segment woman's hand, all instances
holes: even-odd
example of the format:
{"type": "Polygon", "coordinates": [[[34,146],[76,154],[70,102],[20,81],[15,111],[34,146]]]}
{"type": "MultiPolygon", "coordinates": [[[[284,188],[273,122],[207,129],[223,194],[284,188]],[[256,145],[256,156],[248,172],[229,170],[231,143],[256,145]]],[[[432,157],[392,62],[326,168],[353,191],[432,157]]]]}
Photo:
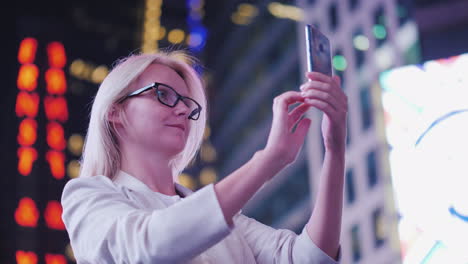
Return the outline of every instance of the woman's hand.
{"type": "Polygon", "coordinates": [[[337,76],[330,77],[326,75],[316,72],[307,72],[306,76],[309,80],[300,87],[306,103],[324,112],[322,123],[322,133],[324,142],[325,150],[332,153],[336,152],[343,153],[346,145],[346,126],[348,107],[348,101],[347,97],[341,89],[340,78],[337,76]]]}
{"type": "Polygon", "coordinates": [[[304,103],[304,98],[299,91],[288,91],[274,98],[273,107],[273,118],[272,125],[265,150],[265,154],[269,157],[272,163],[281,169],[293,162],[296,158],[302,145],[303,145],[305,137],[310,126],[311,120],[307,118],[301,119],[301,118],[310,107],[309,103],[304,103]],[[288,113],[288,107],[296,103],[301,103],[301,104],[288,113]],[[293,132],[293,127],[297,124],[296,128],[293,132]]]}

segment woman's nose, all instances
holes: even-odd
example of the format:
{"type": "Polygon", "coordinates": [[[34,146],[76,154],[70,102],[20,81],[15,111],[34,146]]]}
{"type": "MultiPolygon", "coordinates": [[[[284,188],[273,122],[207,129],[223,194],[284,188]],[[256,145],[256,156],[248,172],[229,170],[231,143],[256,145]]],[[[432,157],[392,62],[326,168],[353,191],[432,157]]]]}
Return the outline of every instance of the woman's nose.
{"type": "Polygon", "coordinates": [[[189,107],[181,100],[179,100],[179,101],[174,108],[175,108],[174,112],[175,110],[176,115],[188,115],[190,111],[189,107]]]}

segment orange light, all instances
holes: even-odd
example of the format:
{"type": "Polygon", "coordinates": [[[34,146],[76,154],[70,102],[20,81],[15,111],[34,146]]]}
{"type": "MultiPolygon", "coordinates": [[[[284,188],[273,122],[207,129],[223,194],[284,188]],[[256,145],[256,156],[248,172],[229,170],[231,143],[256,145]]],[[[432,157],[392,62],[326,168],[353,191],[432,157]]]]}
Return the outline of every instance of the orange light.
{"type": "Polygon", "coordinates": [[[65,156],[63,152],[52,150],[51,150],[46,153],[46,159],[49,164],[50,170],[52,174],[53,177],[57,179],[61,179],[64,177],[65,173],[65,156]]]}
{"type": "Polygon", "coordinates": [[[30,118],[22,120],[19,126],[19,133],[17,137],[18,143],[22,146],[30,146],[35,143],[37,136],[37,122],[33,119],[28,119],[30,118]]]}
{"type": "Polygon", "coordinates": [[[20,250],[16,251],[16,260],[17,264],[36,264],[38,260],[37,256],[34,252],[28,251],[23,251],[20,250]]]}
{"type": "Polygon", "coordinates": [[[44,215],[46,223],[47,226],[52,229],[63,230],[65,230],[65,227],[61,217],[62,215],[62,209],[61,204],[57,201],[49,201],[45,210],[45,214],[44,215]]]}
{"type": "Polygon", "coordinates": [[[67,103],[64,97],[60,97],[46,96],[44,100],[44,104],[45,108],[46,116],[48,120],[57,120],[63,122],[65,122],[68,118],[68,114],[67,103]]]}
{"type": "Polygon", "coordinates": [[[46,253],[45,256],[45,260],[46,264],[66,264],[67,262],[65,256],[58,254],[52,254],[46,253]]]}
{"type": "Polygon", "coordinates": [[[20,147],[17,152],[18,158],[19,158],[18,165],[18,171],[24,176],[25,176],[29,175],[32,169],[32,166],[34,162],[37,158],[37,152],[34,148],[28,147],[20,147]]]}
{"type": "Polygon", "coordinates": [[[49,63],[50,67],[61,68],[65,66],[66,62],[66,58],[64,46],[59,42],[52,42],[48,44],[47,49],[49,63]]]}
{"type": "Polygon", "coordinates": [[[36,227],[39,216],[39,212],[34,201],[30,198],[29,197],[25,197],[20,200],[18,207],[15,212],[15,219],[18,224],[25,227],[36,227]]]}
{"type": "Polygon", "coordinates": [[[64,130],[62,126],[59,123],[55,122],[49,122],[46,129],[47,131],[47,142],[50,148],[57,150],[63,150],[66,146],[66,141],[64,135],[64,130]]]}
{"type": "Polygon", "coordinates": [[[17,97],[16,104],[16,113],[18,117],[27,116],[33,118],[37,115],[39,102],[39,96],[35,93],[30,93],[22,91],[19,93],[17,97]]]}
{"type": "Polygon", "coordinates": [[[47,87],[47,92],[50,94],[56,94],[61,95],[65,93],[67,88],[67,86],[64,72],[60,69],[56,68],[52,68],[47,70],[45,76],[47,87]]]}
{"type": "Polygon", "coordinates": [[[26,64],[21,66],[19,72],[17,81],[17,85],[19,89],[28,91],[32,91],[36,89],[37,85],[37,80],[39,72],[39,71],[36,65],[32,64],[26,64]]]}
{"type": "Polygon", "coordinates": [[[33,63],[34,61],[37,48],[37,43],[36,39],[32,38],[24,38],[20,44],[18,55],[18,61],[22,64],[33,63]]]}

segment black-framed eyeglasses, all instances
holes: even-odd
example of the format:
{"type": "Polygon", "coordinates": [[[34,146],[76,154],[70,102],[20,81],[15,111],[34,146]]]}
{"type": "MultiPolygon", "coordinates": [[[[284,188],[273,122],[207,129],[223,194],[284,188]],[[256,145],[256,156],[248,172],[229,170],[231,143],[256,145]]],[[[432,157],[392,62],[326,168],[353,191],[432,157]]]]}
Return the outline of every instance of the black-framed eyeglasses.
{"type": "Polygon", "coordinates": [[[171,87],[167,85],[162,83],[154,82],[154,83],[139,89],[129,94],[123,98],[116,102],[121,103],[131,97],[136,96],[148,90],[153,89],[155,90],[155,93],[160,103],[167,106],[172,108],[176,106],[180,100],[190,109],[190,113],[188,119],[194,120],[198,120],[202,109],[201,105],[193,99],[185,96],[182,96],[171,87]]]}

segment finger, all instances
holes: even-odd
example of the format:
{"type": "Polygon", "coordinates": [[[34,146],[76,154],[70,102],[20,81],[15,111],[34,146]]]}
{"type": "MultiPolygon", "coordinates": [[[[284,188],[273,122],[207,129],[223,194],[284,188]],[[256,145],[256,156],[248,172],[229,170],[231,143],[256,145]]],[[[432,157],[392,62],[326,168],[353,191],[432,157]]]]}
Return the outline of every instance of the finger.
{"type": "Polygon", "coordinates": [[[312,121],[308,118],[304,118],[299,122],[297,127],[294,133],[293,134],[297,136],[294,139],[294,144],[298,144],[303,145],[304,143],[305,138],[310,127],[312,121]]]}
{"type": "Polygon", "coordinates": [[[307,104],[302,104],[292,110],[289,114],[288,123],[288,128],[291,129],[297,122],[307,111],[311,106],[307,104]]]}
{"type": "Polygon", "coordinates": [[[322,73],[318,72],[306,72],[305,76],[309,79],[312,80],[320,81],[325,82],[331,82],[331,77],[322,73]]]}
{"type": "Polygon", "coordinates": [[[337,75],[334,75],[332,78],[339,87],[341,87],[342,83],[341,77],[337,75]]]}
{"type": "Polygon", "coordinates": [[[319,90],[309,90],[307,91],[302,93],[305,99],[318,99],[327,102],[336,110],[345,110],[345,106],[344,103],[339,101],[336,97],[332,95],[328,92],[324,92],[319,90]]]}
{"type": "Polygon", "coordinates": [[[328,102],[317,99],[306,99],[305,102],[314,107],[324,112],[330,119],[331,120],[336,121],[337,117],[338,111],[335,110],[328,102]]]}
{"type": "Polygon", "coordinates": [[[344,93],[334,81],[331,85],[331,83],[327,83],[318,81],[310,81],[305,83],[300,86],[300,90],[303,92],[314,89],[324,91],[328,93],[331,93],[335,98],[339,98],[343,104],[346,100],[346,96],[344,93]]]}
{"type": "Polygon", "coordinates": [[[273,109],[274,112],[278,114],[282,117],[286,117],[288,110],[289,105],[294,104],[292,103],[302,102],[305,100],[304,99],[298,91],[288,91],[274,98],[273,109]]]}

